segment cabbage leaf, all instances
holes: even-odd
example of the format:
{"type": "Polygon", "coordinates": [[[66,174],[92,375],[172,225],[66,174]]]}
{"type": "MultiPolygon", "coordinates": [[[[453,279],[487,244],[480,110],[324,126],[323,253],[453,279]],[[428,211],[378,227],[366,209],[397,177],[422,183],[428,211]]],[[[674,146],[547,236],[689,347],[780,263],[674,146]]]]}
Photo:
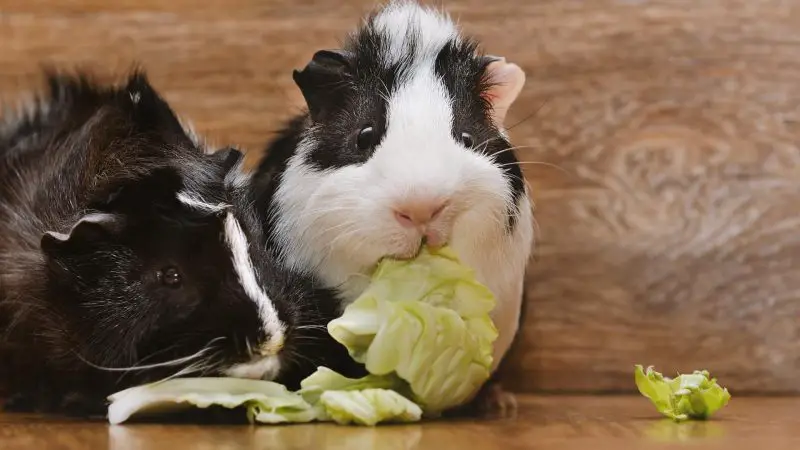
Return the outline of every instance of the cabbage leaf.
{"type": "Polygon", "coordinates": [[[121,391],[109,396],[108,420],[112,424],[118,424],[126,421],[135,415],[144,415],[168,412],[195,407],[204,408],[214,405],[228,408],[247,407],[249,420],[264,423],[308,422],[316,419],[317,414],[313,407],[298,394],[291,392],[281,384],[266,381],[221,377],[210,377],[206,378],[179,378],[137,386],[121,391]]]}
{"type": "Polygon", "coordinates": [[[373,426],[381,422],[415,422],[421,420],[422,412],[421,407],[394,391],[385,389],[364,389],[362,390],[338,391],[333,390],[322,392],[320,399],[320,405],[324,413],[324,419],[330,419],[341,425],[353,424],[373,426]]]}
{"type": "Polygon", "coordinates": [[[469,400],[489,377],[492,364],[492,345],[497,336],[497,331],[489,315],[495,305],[495,298],[487,288],[476,281],[472,270],[463,265],[449,248],[436,250],[424,249],[416,259],[406,261],[386,259],[379,265],[372,278],[372,282],[362,295],[346,308],[342,316],[328,323],[328,331],[334,339],[346,346],[353,359],[364,364],[368,372],[374,375],[395,375],[409,384],[413,400],[430,416],[469,400]]]}
{"type": "Polygon", "coordinates": [[[640,393],[649,399],[660,413],[676,421],[683,421],[691,419],[706,419],[723,407],[729,402],[731,396],[727,389],[721,387],[714,378],[710,378],[709,371],[695,371],[691,374],[682,374],[673,379],[664,376],[649,366],[646,370],[640,365],[635,365],[635,382],[640,393]]]}

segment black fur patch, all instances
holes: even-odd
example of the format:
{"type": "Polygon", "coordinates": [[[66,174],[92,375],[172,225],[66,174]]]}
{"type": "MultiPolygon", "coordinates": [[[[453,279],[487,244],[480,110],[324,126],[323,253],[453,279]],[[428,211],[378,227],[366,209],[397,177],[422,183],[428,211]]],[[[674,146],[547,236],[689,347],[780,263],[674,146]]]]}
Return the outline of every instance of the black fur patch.
{"type": "MultiPolygon", "coordinates": [[[[415,56],[418,36],[412,34],[408,38],[407,51],[399,61],[387,68],[380,62],[389,50],[390,43],[387,36],[376,29],[373,23],[369,22],[347,41],[342,53],[345,58],[338,79],[324,78],[326,82],[318,84],[304,84],[301,76],[298,82],[307,99],[320,98],[313,93],[320,90],[334,91],[337,95],[327,94],[321,104],[309,104],[312,111],[319,110],[319,114],[312,114],[314,150],[308,153],[306,162],[311,166],[321,170],[363,163],[371,157],[374,147],[368,151],[358,150],[356,143],[358,133],[365,127],[372,127],[376,134],[375,147],[383,140],[387,127],[387,101],[408,76],[415,56]]],[[[313,61],[299,75],[315,69],[313,61]]]]}
{"type": "MultiPolygon", "coordinates": [[[[444,83],[453,103],[453,138],[458,141],[465,132],[471,134],[474,140],[474,150],[492,157],[497,164],[501,166],[513,195],[513,203],[519,205],[519,200],[524,194],[524,178],[518,161],[513,151],[509,150],[512,146],[492,123],[491,116],[492,106],[485,96],[487,90],[491,87],[487,78],[486,69],[491,59],[479,56],[476,41],[464,40],[460,42],[451,41],[443,47],[436,58],[435,71],[444,83]]],[[[508,226],[512,229],[517,219],[517,211],[508,211],[508,226]]]]}

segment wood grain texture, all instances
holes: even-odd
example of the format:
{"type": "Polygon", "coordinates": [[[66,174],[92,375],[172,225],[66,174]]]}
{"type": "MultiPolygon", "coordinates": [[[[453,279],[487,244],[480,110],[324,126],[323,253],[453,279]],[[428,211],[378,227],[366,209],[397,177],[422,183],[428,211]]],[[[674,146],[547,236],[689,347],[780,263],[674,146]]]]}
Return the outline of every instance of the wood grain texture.
{"type": "MultiPolygon", "coordinates": [[[[493,0],[448,0],[445,4],[468,32],[482,39],[488,52],[504,55],[524,68],[529,82],[511,113],[512,134],[533,190],[539,227],[536,262],[531,265],[527,298],[531,305],[521,345],[514,351],[507,379],[519,390],[594,391],[632,390],[632,364],[652,364],[669,373],[707,367],[735,392],[800,392],[800,129],[800,3],[780,0],[493,0]]],[[[193,121],[198,131],[220,144],[235,143],[252,150],[251,162],[271,133],[300,106],[300,97],[291,80],[291,69],[301,67],[316,49],[333,46],[375,2],[290,0],[255,1],[58,0],[0,0],[0,98],[12,101],[21,91],[38,86],[38,67],[43,62],[91,68],[113,76],[139,62],[180,113],[193,121]]]]}
{"type": "Polygon", "coordinates": [[[661,418],[647,400],[641,397],[537,397],[525,396],[520,398],[520,408],[516,416],[478,421],[443,422],[371,428],[327,425],[257,426],[237,425],[213,426],[196,424],[132,423],[111,427],[101,421],[93,422],[68,421],[40,416],[0,415],[0,441],[4,450],[39,449],[77,450],[107,448],[113,450],[297,449],[302,450],[319,448],[349,450],[354,449],[394,450],[431,449],[443,450],[473,448],[492,450],[539,449],[584,450],[588,448],[599,450],[692,448],[738,450],[761,448],[787,449],[798,448],[800,416],[796,400],[751,398],[734,400],[709,421],[677,424],[661,418]]]}

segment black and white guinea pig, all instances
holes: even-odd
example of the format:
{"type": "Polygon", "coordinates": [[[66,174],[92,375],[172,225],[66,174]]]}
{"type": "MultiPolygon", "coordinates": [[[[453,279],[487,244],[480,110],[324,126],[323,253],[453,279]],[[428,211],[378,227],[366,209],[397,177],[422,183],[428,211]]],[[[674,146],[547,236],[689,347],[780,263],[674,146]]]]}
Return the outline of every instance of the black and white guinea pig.
{"type": "Polygon", "coordinates": [[[314,280],[281,268],[268,256],[261,226],[247,196],[239,151],[229,150],[210,154],[191,136],[142,73],[136,73],[122,87],[99,85],[85,76],[49,75],[49,93],[18,119],[5,118],[0,129],[0,295],[0,393],[7,396],[7,409],[102,413],[107,395],[125,387],[174,375],[220,375],[281,381],[292,387],[322,364],[347,373],[345,350],[328,337],[324,325],[336,315],[332,292],[316,288],[314,280]]]}
{"type": "Polygon", "coordinates": [[[256,193],[271,238],[270,244],[286,267],[318,275],[328,287],[336,288],[344,305],[355,299],[364,288],[370,271],[382,257],[412,257],[420,250],[423,240],[434,246],[448,243],[497,297],[498,303],[492,314],[500,333],[494,349],[495,370],[513,342],[518,328],[523,298],[523,282],[533,243],[533,219],[527,184],[504,128],[505,115],[525,83],[524,71],[501,58],[479,55],[475,41],[463,37],[449,16],[410,1],[397,1],[371,14],[341,49],[318,51],[303,70],[295,71],[294,78],[307,102],[308,114],[295,118],[270,145],[255,174],[256,193]]]}

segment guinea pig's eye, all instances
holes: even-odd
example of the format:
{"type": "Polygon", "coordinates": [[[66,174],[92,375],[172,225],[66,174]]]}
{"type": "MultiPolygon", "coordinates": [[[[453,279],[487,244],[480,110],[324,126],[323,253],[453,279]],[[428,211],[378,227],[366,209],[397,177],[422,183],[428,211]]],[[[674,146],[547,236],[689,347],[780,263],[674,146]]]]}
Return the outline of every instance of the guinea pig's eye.
{"type": "Polygon", "coordinates": [[[376,134],[373,127],[367,126],[360,131],[357,137],[357,148],[360,150],[368,150],[372,148],[375,144],[376,134]]]}
{"type": "Polygon", "coordinates": [[[157,277],[160,282],[164,285],[169,287],[176,288],[180,286],[182,281],[181,276],[178,270],[174,267],[169,266],[157,271],[157,277]]]}
{"type": "Polygon", "coordinates": [[[472,148],[474,144],[474,139],[472,135],[468,133],[465,132],[461,134],[461,141],[464,146],[468,148],[472,148]]]}

